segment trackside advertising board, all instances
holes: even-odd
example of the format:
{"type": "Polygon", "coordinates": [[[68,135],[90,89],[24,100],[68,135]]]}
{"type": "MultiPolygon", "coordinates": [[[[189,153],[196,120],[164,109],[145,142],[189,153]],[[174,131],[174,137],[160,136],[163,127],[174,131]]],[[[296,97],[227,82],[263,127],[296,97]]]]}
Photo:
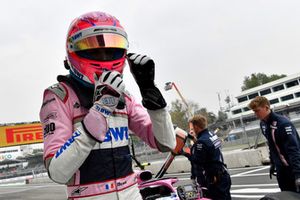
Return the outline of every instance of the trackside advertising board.
{"type": "Polygon", "coordinates": [[[31,123],[29,124],[23,124],[4,126],[0,126],[0,147],[16,146],[20,145],[29,144],[39,143],[43,142],[43,136],[42,125],[39,123],[31,123]]]}

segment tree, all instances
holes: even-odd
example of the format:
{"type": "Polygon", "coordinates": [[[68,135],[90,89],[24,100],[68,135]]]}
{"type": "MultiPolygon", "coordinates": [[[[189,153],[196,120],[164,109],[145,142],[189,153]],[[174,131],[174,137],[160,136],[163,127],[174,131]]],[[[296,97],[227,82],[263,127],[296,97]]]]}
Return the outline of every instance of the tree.
{"type": "MultiPolygon", "coordinates": [[[[191,116],[189,115],[189,111],[185,104],[181,103],[183,102],[177,99],[175,102],[171,102],[171,109],[170,113],[173,123],[174,124],[183,129],[187,130],[189,129],[188,125],[188,121],[191,116]]],[[[208,124],[212,124],[213,123],[217,120],[217,116],[212,112],[207,111],[207,109],[205,108],[200,108],[198,104],[194,102],[190,101],[188,101],[188,105],[191,113],[192,115],[199,114],[200,114],[206,117],[208,121],[208,124]]]]}
{"type": "Polygon", "coordinates": [[[227,114],[225,112],[219,111],[218,113],[218,117],[217,122],[226,122],[227,118],[228,118],[227,114]]]}
{"type": "Polygon", "coordinates": [[[176,98],[175,102],[171,102],[171,108],[170,113],[172,120],[173,124],[185,130],[188,130],[188,110],[185,105],[183,105],[181,101],[177,99],[176,98]]]}
{"type": "Polygon", "coordinates": [[[208,112],[206,108],[202,108],[200,109],[194,112],[196,113],[193,114],[200,114],[207,118],[208,125],[209,124],[211,124],[215,122],[217,118],[215,114],[212,112],[208,112]]]}
{"type": "Polygon", "coordinates": [[[263,73],[253,73],[249,76],[244,77],[243,86],[241,87],[242,91],[255,87],[269,82],[282,78],[287,76],[284,74],[279,75],[273,74],[269,76],[263,73]]]}
{"type": "Polygon", "coordinates": [[[218,117],[213,125],[214,130],[215,129],[219,129],[219,135],[223,135],[223,132],[226,132],[228,128],[227,121],[226,123],[227,118],[228,118],[226,113],[221,111],[218,112],[218,117]]]}
{"type": "MultiPolygon", "coordinates": [[[[200,114],[206,117],[208,121],[208,129],[212,131],[215,131],[216,129],[220,130],[218,133],[219,136],[222,136],[227,130],[228,129],[226,121],[227,117],[226,113],[219,111],[217,116],[212,112],[209,111],[205,108],[200,108],[198,104],[191,101],[188,101],[188,105],[192,114],[193,115],[200,114]]],[[[188,109],[185,104],[184,104],[178,99],[173,102],[171,102],[171,108],[170,113],[172,120],[173,124],[187,131],[189,130],[188,123],[189,118],[188,109]]]]}

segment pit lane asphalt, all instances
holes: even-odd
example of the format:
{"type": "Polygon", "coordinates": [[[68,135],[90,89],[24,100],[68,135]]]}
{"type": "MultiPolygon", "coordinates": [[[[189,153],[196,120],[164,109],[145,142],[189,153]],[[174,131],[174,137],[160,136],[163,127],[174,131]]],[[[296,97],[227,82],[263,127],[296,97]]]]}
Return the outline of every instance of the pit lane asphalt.
{"type": "MultiPolygon", "coordinates": [[[[233,169],[229,169],[232,181],[231,194],[233,200],[249,200],[258,199],[264,196],[265,194],[278,192],[280,191],[278,187],[277,182],[275,176],[271,181],[269,178],[269,166],[257,166],[259,167],[239,168],[233,169]]],[[[45,183],[43,184],[31,184],[27,185],[23,184],[4,185],[0,185],[0,200],[66,200],[66,190],[65,186],[52,183],[45,183]]],[[[181,173],[179,174],[166,174],[165,177],[178,177],[179,181],[174,186],[190,183],[189,179],[190,175],[189,173],[181,173]]]]}

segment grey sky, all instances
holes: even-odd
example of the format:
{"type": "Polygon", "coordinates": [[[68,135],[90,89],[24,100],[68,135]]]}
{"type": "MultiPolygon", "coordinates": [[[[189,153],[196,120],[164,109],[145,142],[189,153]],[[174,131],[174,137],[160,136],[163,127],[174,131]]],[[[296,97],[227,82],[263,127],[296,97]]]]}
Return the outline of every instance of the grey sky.
{"type": "MultiPolygon", "coordinates": [[[[162,89],[166,81],[174,81],[180,89],[186,99],[191,100],[216,113],[219,107],[217,92],[221,93],[221,98],[225,99],[225,93],[235,96],[239,93],[244,77],[255,72],[262,72],[268,74],[293,74],[299,72],[300,54],[300,1],[256,0],[218,0],[180,0],[125,0],[121,1],[113,0],[98,1],[88,0],[83,1],[75,0],[64,1],[60,0],[45,1],[29,0],[23,1],[11,0],[1,4],[0,11],[0,23],[1,27],[0,40],[0,63],[1,69],[0,90],[1,96],[0,113],[0,123],[34,121],[39,119],[38,115],[44,89],[56,82],[56,75],[68,73],[63,66],[63,61],[65,54],[65,39],[67,30],[71,20],[79,15],[89,11],[99,10],[107,12],[117,17],[121,22],[129,35],[130,47],[129,51],[146,54],[153,58],[156,63],[156,84],[162,89]]],[[[125,72],[126,88],[140,100],[140,95],[127,66],[125,72]]],[[[163,93],[169,103],[179,97],[174,90],[163,93]]]]}

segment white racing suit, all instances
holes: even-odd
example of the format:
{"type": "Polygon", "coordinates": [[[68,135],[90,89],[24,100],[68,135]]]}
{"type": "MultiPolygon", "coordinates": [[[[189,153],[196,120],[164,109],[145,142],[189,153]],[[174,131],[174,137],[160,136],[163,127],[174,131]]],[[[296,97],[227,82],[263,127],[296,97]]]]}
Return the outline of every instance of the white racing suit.
{"type": "Polygon", "coordinates": [[[44,162],[50,178],[55,182],[67,185],[67,193],[68,199],[127,200],[142,199],[136,181],[136,176],[132,168],[132,162],[128,145],[129,129],[145,142],[152,148],[165,149],[174,149],[176,144],[174,131],[170,116],[166,108],[154,111],[147,110],[135,101],[133,97],[128,94],[124,94],[126,105],[124,109],[116,109],[111,116],[106,119],[103,116],[101,123],[94,126],[103,126],[103,130],[106,131],[106,136],[103,142],[98,142],[91,137],[82,127],[81,121],[90,110],[81,106],[78,96],[72,87],[62,81],[46,89],[44,93],[43,104],[40,113],[40,119],[43,126],[44,140],[44,162]]]}

